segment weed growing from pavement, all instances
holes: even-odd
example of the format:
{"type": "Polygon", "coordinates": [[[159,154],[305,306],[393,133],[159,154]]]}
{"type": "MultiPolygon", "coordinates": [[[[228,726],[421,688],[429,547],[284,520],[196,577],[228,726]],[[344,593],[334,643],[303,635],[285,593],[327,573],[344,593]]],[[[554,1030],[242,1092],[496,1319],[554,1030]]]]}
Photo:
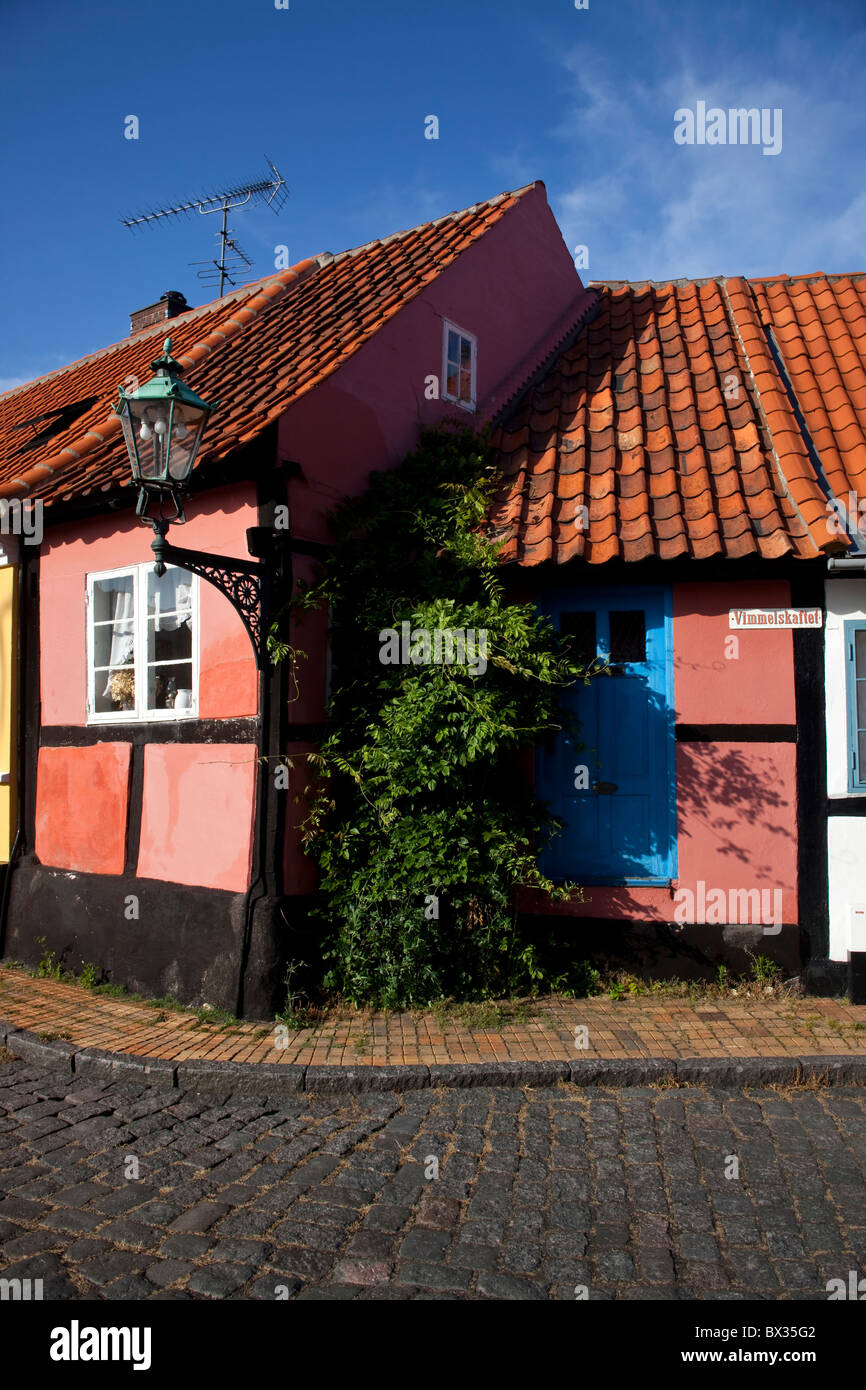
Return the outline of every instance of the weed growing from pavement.
{"type": "Polygon", "coordinates": [[[62,975],[62,966],[56,952],[52,949],[48,948],[46,938],[40,935],[37,939],[37,944],[41,949],[41,956],[35,971],[36,977],[60,980],[62,975]]]}
{"type": "Polygon", "coordinates": [[[176,999],[170,996],[163,996],[159,997],[141,1000],[145,1005],[159,1010],[165,1012],[184,1012],[184,1006],[176,999]]]}
{"type": "Polygon", "coordinates": [[[472,1031],[496,1031],[506,1026],[526,1023],[530,1019],[531,1001],[500,1001],[458,1002],[452,999],[439,999],[432,1006],[432,1011],[440,1027],[450,1024],[462,1025],[472,1031]]]}
{"type": "Polygon", "coordinates": [[[196,1020],[196,1025],[217,1026],[223,1027],[230,1031],[234,1031],[242,1026],[241,1021],[229,1011],[205,1003],[197,1009],[189,1012],[193,1012],[196,1020]]]}

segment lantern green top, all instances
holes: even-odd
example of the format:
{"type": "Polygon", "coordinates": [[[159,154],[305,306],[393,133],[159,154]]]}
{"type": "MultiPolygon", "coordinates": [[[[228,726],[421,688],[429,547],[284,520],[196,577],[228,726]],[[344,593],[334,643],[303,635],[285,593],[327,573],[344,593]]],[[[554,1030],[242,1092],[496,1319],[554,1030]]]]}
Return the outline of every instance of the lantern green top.
{"type": "MultiPolygon", "coordinates": [[[[173,399],[211,414],[217,404],[208,404],[180,380],[184,370],[180,363],[171,355],[171,338],[166,338],[163,347],[163,353],[150,364],[156,375],[130,393],[119,387],[120,403],[125,399],[154,402],[173,399]]],[[[120,413],[119,408],[115,407],[116,412],[120,413]]]]}

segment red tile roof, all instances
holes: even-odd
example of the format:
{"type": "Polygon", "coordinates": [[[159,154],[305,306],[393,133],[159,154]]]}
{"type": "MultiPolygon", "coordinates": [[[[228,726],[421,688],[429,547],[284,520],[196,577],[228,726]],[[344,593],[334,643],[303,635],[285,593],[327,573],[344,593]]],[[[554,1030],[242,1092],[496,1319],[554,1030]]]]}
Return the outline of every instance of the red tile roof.
{"type": "Polygon", "coordinates": [[[633,284],[610,282],[597,286],[597,314],[509,414],[494,436],[504,480],[491,515],[495,536],[505,541],[501,559],[529,566],[580,558],[596,565],[612,559],[743,557],[810,557],[849,546],[845,537],[827,529],[827,500],[764,327],[772,329],[831,487],[844,492],[866,473],[866,275],[756,281],[740,279],[633,284]]]}
{"type": "Polygon", "coordinates": [[[861,500],[866,498],[866,275],[826,276],[806,275],[793,278],[753,281],[755,307],[762,324],[771,328],[808,431],[834,494],[845,501],[850,490],[861,500]]]}
{"type": "Polygon", "coordinates": [[[190,384],[203,398],[220,400],[204,441],[198,463],[223,458],[255,437],[299,398],[340,367],[384,324],[512,208],[535,184],[339,255],[323,254],[148,329],[0,397],[0,497],[42,497],[46,504],[113,490],[129,482],[129,465],[117,417],[111,412],[119,384],[151,376],[149,365],[169,333],[173,354],[191,373],[190,384]],[[91,398],[96,400],[65,428],[29,451],[22,448],[46,423],[15,427],[91,398]]]}

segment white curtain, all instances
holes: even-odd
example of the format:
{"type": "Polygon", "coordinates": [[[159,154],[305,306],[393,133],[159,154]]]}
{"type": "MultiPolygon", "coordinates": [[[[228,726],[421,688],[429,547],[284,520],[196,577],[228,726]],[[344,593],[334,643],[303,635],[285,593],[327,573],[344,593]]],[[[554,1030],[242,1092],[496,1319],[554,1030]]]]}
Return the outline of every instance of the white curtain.
{"type": "Polygon", "coordinates": [[[133,661],[134,649],[134,597],[131,587],[117,590],[114,600],[114,609],[112,617],[112,631],[109,661],[110,666],[103,695],[105,697],[109,696],[112,677],[117,667],[130,665],[133,661]]]}

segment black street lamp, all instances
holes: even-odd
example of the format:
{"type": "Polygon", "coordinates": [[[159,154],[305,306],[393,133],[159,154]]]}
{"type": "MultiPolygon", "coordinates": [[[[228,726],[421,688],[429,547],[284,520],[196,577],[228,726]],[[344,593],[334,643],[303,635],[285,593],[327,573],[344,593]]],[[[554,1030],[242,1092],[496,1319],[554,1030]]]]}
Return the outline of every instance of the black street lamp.
{"type": "MultiPolygon", "coordinates": [[[[253,645],[259,671],[266,662],[270,591],[267,568],[260,563],[176,548],[165,541],[169,524],[184,524],[183,499],[210,415],[216,407],[199,398],[182,380],[183,368],[171,355],[171,338],[165,339],[162,355],[151,363],[156,376],[129,394],[121,385],[115,412],[120,418],[135,486],[140,490],[135,514],[154,530],[155,573],[163,575],[167,561],[194,573],[218,587],[238,611],[253,645]],[[166,517],[163,509],[169,501],[175,513],[166,517]],[[151,505],[158,507],[158,515],[151,514],[151,505]]],[[[261,528],[251,528],[247,533],[248,548],[254,554],[253,545],[261,541],[261,528]]]]}

